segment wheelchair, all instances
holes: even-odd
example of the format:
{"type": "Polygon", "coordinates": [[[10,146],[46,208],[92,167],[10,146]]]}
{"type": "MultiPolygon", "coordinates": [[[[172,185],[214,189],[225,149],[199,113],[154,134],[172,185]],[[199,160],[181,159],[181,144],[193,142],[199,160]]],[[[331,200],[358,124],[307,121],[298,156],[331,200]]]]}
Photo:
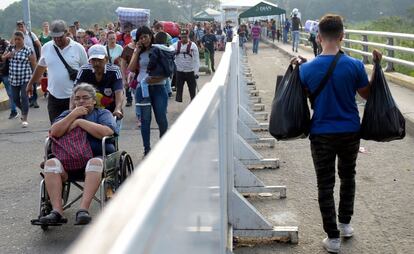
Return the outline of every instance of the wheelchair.
{"type": "MultiPolygon", "coordinates": [[[[100,204],[102,210],[108,200],[106,192],[107,188],[112,187],[115,192],[132,172],[134,168],[131,157],[126,151],[119,151],[118,144],[118,137],[114,136],[106,136],[102,138],[103,168],[102,178],[98,192],[99,192],[99,199],[95,195],[93,199],[100,204]],[[115,153],[107,154],[105,144],[113,144],[115,147],[115,153]]],[[[63,210],[67,210],[69,208],[76,202],[81,199],[82,195],[83,187],[81,183],[84,181],[84,171],[77,173],[68,173],[69,179],[63,184],[62,193],[63,210]],[[70,201],[69,202],[70,190],[72,185],[80,190],[82,192],[77,197],[70,201]]],[[[31,224],[41,226],[43,232],[47,230],[49,226],[60,226],[66,223],[67,221],[61,223],[51,224],[44,224],[39,221],[40,217],[47,215],[52,211],[52,206],[47,191],[43,173],[41,171],[40,175],[43,178],[40,183],[40,191],[39,214],[37,219],[31,220],[31,224]]],[[[45,147],[44,164],[49,159],[54,157],[51,151],[51,139],[48,137],[45,142],[45,147]]]]}

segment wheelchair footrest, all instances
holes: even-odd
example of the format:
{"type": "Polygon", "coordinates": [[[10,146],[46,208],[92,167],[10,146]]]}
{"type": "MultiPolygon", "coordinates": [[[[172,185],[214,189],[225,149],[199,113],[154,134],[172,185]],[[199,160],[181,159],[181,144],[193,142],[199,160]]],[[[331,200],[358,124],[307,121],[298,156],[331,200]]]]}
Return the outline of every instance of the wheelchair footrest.
{"type": "Polygon", "coordinates": [[[31,220],[31,224],[33,225],[42,226],[61,226],[67,223],[67,219],[66,218],[62,218],[62,220],[58,223],[42,223],[38,220],[40,219],[35,219],[31,220]]]}

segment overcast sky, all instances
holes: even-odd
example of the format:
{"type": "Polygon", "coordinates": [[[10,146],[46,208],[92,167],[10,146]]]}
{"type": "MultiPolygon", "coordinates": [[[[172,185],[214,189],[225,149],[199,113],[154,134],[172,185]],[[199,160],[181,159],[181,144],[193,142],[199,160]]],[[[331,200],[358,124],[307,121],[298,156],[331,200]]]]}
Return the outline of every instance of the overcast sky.
{"type": "Polygon", "coordinates": [[[4,9],[9,5],[14,2],[20,1],[18,0],[0,0],[0,9],[4,9]]]}

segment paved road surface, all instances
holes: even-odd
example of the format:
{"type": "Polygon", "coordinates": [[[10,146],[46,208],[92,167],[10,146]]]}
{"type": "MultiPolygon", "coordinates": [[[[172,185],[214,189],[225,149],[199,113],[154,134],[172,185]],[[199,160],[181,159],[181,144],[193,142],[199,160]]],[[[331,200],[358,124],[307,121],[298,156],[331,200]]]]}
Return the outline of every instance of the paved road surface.
{"type": "MultiPolygon", "coordinates": [[[[73,242],[83,229],[83,227],[73,225],[76,211],[79,206],[79,202],[64,213],[68,220],[68,224],[61,227],[50,228],[47,232],[43,233],[41,228],[30,224],[30,220],[36,218],[38,214],[40,171],[39,165],[43,157],[44,141],[50,126],[46,108],[46,100],[42,96],[39,100],[40,109],[30,109],[29,116],[29,128],[25,129],[21,128],[19,119],[8,120],[9,111],[0,111],[0,171],[2,176],[0,180],[0,253],[48,253],[52,254],[61,253],[73,242]]],[[[133,159],[134,165],[138,165],[143,156],[143,149],[140,131],[136,128],[134,107],[125,108],[125,115],[120,140],[120,148],[130,153],[133,159]]],[[[184,110],[189,103],[189,94],[185,85],[184,92],[184,103],[178,103],[171,99],[169,101],[168,114],[169,124],[173,123],[184,110]]],[[[159,134],[154,116],[150,140],[155,144],[159,134]]],[[[212,75],[201,75],[198,83],[200,88],[211,79],[212,75]]],[[[94,201],[91,210],[93,215],[100,211],[97,205],[94,201]]],[[[216,63],[220,63],[221,51],[216,56],[216,63]]]]}
{"type": "MultiPolygon", "coordinates": [[[[368,153],[360,153],[357,166],[357,188],[355,210],[355,215],[352,222],[355,229],[355,236],[350,240],[343,243],[341,254],[371,254],[412,253],[414,246],[414,197],[411,192],[414,188],[414,140],[413,136],[407,136],[404,140],[385,143],[381,143],[362,141],[360,145],[366,149],[368,153]]],[[[321,241],[325,236],[321,224],[322,222],[317,201],[316,179],[311,158],[309,139],[291,141],[277,142],[274,149],[263,149],[257,150],[266,158],[279,157],[281,161],[281,169],[253,171],[267,185],[277,185],[281,184],[287,186],[287,198],[282,200],[275,198],[250,198],[251,203],[268,218],[274,225],[299,225],[299,245],[273,243],[254,246],[248,244],[235,250],[236,254],[302,253],[307,254],[327,253],[321,246],[321,241]]],[[[287,67],[286,55],[277,50],[261,44],[258,55],[252,55],[251,50],[251,44],[248,44],[249,63],[261,96],[266,106],[266,111],[270,111],[270,107],[273,96],[276,75],[282,75],[287,67]]],[[[338,187],[335,192],[338,201],[338,187]]],[[[263,136],[269,135],[262,132],[263,136]]]]}

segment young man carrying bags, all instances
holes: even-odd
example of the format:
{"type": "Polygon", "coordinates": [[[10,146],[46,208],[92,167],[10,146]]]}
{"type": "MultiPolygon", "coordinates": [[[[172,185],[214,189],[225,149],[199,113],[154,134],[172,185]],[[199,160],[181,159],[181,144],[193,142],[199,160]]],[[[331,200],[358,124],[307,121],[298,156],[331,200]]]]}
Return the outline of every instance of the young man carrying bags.
{"type": "MultiPolygon", "coordinates": [[[[344,34],[344,30],[342,18],[336,15],[325,15],[319,24],[319,31],[318,38],[322,45],[323,50],[321,54],[309,62],[301,65],[300,70],[300,78],[304,86],[312,96],[319,87],[323,87],[319,95],[313,99],[313,107],[314,111],[310,133],[311,151],[317,178],[318,194],[318,200],[323,222],[323,227],[328,236],[322,242],[325,249],[330,252],[339,252],[341,242],[340,237],[352,237],[353,229],[350,223],[353,214],[355,193],[355,170],[360,141],[360,120],[355,98],[356,92],[366,99],[370,92],[370,84],[362,62],[358,60],[343,54],[340,50],[341,44],[344,34]],[[338,213],[339,224],[337,225],[334,197],[335,175],[335,162],[338,156],[338,172],[340,180],[340,197],[338,213]],[[321,82],[327,75],[327,82],[321,82]],[[328,69],[334,70],[329,75],[328,69]],[[324,88],[321,84],[325,83],[324,88]]],[[[374,49],[373,54],[373,61],[381,61],[382,55],[374,49]]],[[[297,64],[298,59],[291,61],[297,64]]],[[[302,62],[307,60],[300,57],[302,62]]]]}

